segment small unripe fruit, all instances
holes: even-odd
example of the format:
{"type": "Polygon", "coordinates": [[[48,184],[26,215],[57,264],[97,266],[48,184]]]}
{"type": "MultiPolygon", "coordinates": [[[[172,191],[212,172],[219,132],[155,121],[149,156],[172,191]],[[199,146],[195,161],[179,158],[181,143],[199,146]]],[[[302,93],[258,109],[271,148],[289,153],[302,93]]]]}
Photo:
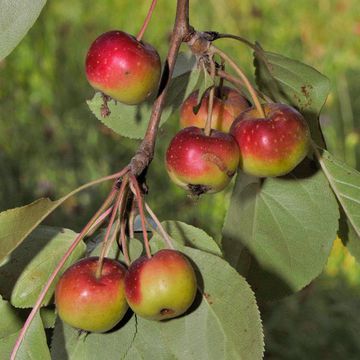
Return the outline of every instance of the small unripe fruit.
{"type": "Polygon", "coordinates": [[[293,108],[287,105],[278,103],[266,104],[263,107],[266,118],[262,118],[256,108],[252,108],[246,111],[239,116],[234,123],[230,132],[235,138],[239,146],[240,152],[240,167],[245,173],[260,177],[272,177],[284,175],[288,173],[296,167],[305,157],[309,151],[311,138],[309,128],[307,122],[301,114],[293,108]]]}
{"type": "Polygon", "coordinates": [[[92,44],[87,54],[86,61],[86,75],[89,82],[93,87],[114,99],[126,104],[133,105],[141,103],[157,90],[159,82],[161,70],[161,65],[160,58],[156,50],[150,45],[138,40],[133,36],[121,31],[109,31],[99,36],[92,44]]]}
{"type": "Polygon", "coordinates": [[[214,193],[222,190],[228,185],[238,166],[239,160],[239,150],[236,141],[230,134],[221,132],[216,130],[212,130],[209,136],[205,135],[204,130],[196,127],[188,127],[177,133],[170,143],[166,155],[166,167],[170,177],[176,184],[195,195],[200,195],[204,193],[214,193]]]}
{"type": "Polygon", "coordinates": [[[145,256],[141,257],[132,263],[125,278],[125,285],[126,297],[130,307],[136,314],[150,320],[162,320],[176,317],[186,312],[193,302],[197,291],[197,283],[195,274],[192,266],[185,256],[178,251],[166,249],[159,251],[149,259],[145,256]]]}
{"type": "MultiPolygon", "coordinates": [[[[217,87],[215,90],[214,102],[213,104],[211,126],[214,129],[225,132],[228,132],[236,117],[242,112],[249,108],[250,105],[247,99],[241,95],[234,89],[224,86],[221,90],[217,87]]],[[[185,100],[180,109],[180,124],[181,128],[193,126],[204,128],[207,119],[208,111],[209,91],[206,92],[202,100],[201,105],[197,113],[194,113],[194,109],[197,105],[198,99],[198,91],[195,91],[185,100]]]]}
{"type": "Polygon", "coordinates": [[[76,328],[91,332],[104,332],[109,330],[115,326],[124,316],[128,308],[125,296],[125,284],[124,282],[126,271],[125,267],[117,261],[105,258],[103,264],[101,276],[97,279],[96,274],[98,263],[98,257],[90,257],[79,261],[67,269],[61,277],[56,287],[55,294],[55,301],[59,317],[68,324],[76,328]]]}

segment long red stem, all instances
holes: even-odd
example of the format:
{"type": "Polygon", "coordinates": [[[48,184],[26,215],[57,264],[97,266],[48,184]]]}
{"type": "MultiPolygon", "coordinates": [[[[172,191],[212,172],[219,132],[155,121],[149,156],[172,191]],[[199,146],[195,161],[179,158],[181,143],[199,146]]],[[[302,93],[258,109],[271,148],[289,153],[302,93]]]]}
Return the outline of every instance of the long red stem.
{"type": "Polygon", "coordinates": [[[152,0],[152,2],[149,9],[148,13],[140,30],[136,38],[140,42],[146,30],[151,18],[153,12],[157,2],[157,0],[152,0]]]}
{"type": "Polygon", "coordinates": [[[100,278],[102,270],[103,261],[108,248],[108,240],[111,232],[112,226],[115,220],[116,215],[119,209],[119,206],[123,197],[128,181],[128,177],[124,178],[118,191],[118,195],[117,196],[115,202],[106,232],[104,237],[102,250],[100,255],[99,257],[98,264],[96,272],[96,278],[100,278]]]}
{"type": "Polygon", "coordinates": [[[147,232],[146,223],[143,205],[143,201],[140,189],[137,180],[134,175],[130,174],[131,180],[131,185],[133,185],[134,194],[136,198],[138,205],[139,213],[141,221],[145,248],[146,252],[148,258],[151,258],[151,253],[148,236],[147,232]]]}

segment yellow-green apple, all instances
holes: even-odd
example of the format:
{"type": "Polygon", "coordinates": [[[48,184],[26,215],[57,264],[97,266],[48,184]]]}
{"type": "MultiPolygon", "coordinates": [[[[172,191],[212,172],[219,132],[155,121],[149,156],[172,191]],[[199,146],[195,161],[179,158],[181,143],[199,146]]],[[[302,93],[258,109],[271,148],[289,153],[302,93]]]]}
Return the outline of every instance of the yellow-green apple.
{"type": "Polygon", "coordinates": [[[287,105],[278,103],[264,105],[265,118],[261,117],[256,108],[252,108],[242,113],[236,120],[232,126],[230,132],[235,138],[239,146],[240,152],[240,168],[246,173],[260,177],[272,177],[284,175],[288,173],[296,167],[305,157],[309,151],[310,143],[310,131],[307,123],[303,116],[293,108],[287,105]]]}
{"type": "Polygon", "coordinates": [[[57,284],[55,292],[55,301],[58,314],[63,321],[76,328],[91,332],[106,332],[115,326],[124,316],[128,308],[125,296],[125,279],[126,269],[122,264],[115,260],[105,258],[103,264],[101,276],[97,279],[96,274],[98,263],[98,257],[90,257],[78,261],[66,270],[57,284]]]}
{"type": "MultiPolygon", "coordinates": [[[[235,118],[242,112],[249,108],[250,105],[247,99],[234,89],[224,86],[220,90],[218,86],[215,90],[211,122],[211,127],[219,131],[228,132],[235,118]]],[[[196,107],[198,102],[198,91],[195,91],[185,100],[180,109],[180,124],[181,128],[193,126],[204,128],[207,119],[208,111],[209,91],[206,92],[197,113],[194,113],[194,107],[196,107]]]]}
{"type": "Polygon", "coordinates": [[[204,193],[214,193],[222,190],[228,185],[238,166],[239,160],[239,150],[236,142],[232,135],[212,129],[209,136],[205,135],[204,130],[197,127],[188,127],[179,131],[171,141],[167,150],[166,157],[166,168],[171,179],[178,185],[196,195],[200,195],[204,193]]]}
{"type": "Polygon", "coordinates": [[[131,264],[125,278],[125,290],[128,303],[132,310],[138,315],[150,320],[162,320],[176,317],[186,312],[193,302],[197,291],[197,283],[195,274],[192,266],[185,256],[180,252],[175,250],[165,249],[159,251],[150,258],[144,256],[139,258],[131,264]]]}
{"type": "Polygon", "coordinates": [[[161,63],[160,58],[156,50],[150,45],[138,40],[131,35],[121,31],[114,30],[105,33],[101,35],[93,42],[88,51],[86,59],[86,75],[89,82],[93,87],[116,100],[129,105],[139,104],[148,98],[158,87],[161,70],[161,63]]]}

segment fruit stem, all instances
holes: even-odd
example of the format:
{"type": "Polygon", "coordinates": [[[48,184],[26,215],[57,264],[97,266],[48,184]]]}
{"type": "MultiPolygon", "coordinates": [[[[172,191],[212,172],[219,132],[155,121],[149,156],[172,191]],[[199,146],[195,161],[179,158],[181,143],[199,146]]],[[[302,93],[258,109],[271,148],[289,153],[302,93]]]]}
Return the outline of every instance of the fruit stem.
{"type": "Polygon", "coordinates": [[[130,260],[128,251],[127,246],[127,240],[126,236],[125,231],[126,224],[125,219],[122,219],[120,227],[120,235],[122,251],[123,253],[126,265],[129,266],[130,264],[130,260]]]}
{"type": "Polygon", "coordinates": [[[125,189],[127,185],[128,181],[128,177],[125,177],[122,182],[116,198],[115,203],[113,207],[110,219],[107,228],[104,238],[101,253],[99,257],[98,263],[95,275],[98,280],[101,276],[102,269],[103,265],[103,261],[106,255],[108,248],[109,248],[107,243],[114,223],[117,212],[118,212],[120,203],[124,195],[125,189]]]}
{"type": "Polygon", "coordinates": [[[131,182],[130,187],[134,194],[136,198],[138,206],[142,227],[143,236],[146,254],[148,258],[151,258],[151,253],[148,236],[146,227],[146,223],[143,205],[143,201],[141,193],[138,182],[134,175],[130,174],[131,182]]]}
{"type": "Polygon", "coordinates": [[[99,228],[104,222],[107,217],[111,212],[113,208],[111,205],[106,211],[102,213],[99,217],[94,223],[89,230],[85,235],[86,236],[92,236],[99,228]]]}
{"type": "Polygon", "coordinates": [[[38,297],[19,334],[15,344],[11,353],[10,360],[15,360],[18,351],[27,331],[31,324],[36,314],[40,308],[45,297],[48,291],[56,277],[65,263],[77,246],[81,241],[94,223],[108,206],[111,204],[117,191],[114,187],[99,209],[86,225],[76,238],[72,244],[63,256],[50,276],[44,287],[38,297]]]}
{"type": "MultiPolygon", "coordinates": [[[[212,86],[209,93],[207,118],[206,120],[204,132],[206,136],[210,136],[211,132],[211,127],[213,108],[214,100],[215,86],[212,86]]],[[[213,58],[211,58],[210,61],[210,75],[212,79],[213,81],[215,77],[215,64],[213,58]]]]}
{"type": "Polygon", "coordinates": [[[134,199],[132,199],[131,209],[130,212],[128,220],[129,231],[129,235],[130,239],[134,238],[134,224],[136,212],[136,204],[134,199]]]}
{"type": "Polygon", "coordinates": [[[216,47],[212,45],[211,45],[210,49],[213,53],[218,55],[228,63],[232,67],[242,80],[244,83],[250,94],[255,106],[257,109],[261,117],[264,118],[266,117],[263,109],[255,90],[246,76],[243,72],[233,60],[225,53],[216,47]]]}
{"type": "Polygon", "coordinates": [[[214,39],[211,41],[213,41],[224,38],[234,39],[239,41],[245,44],[251,48],[251,49],[256,50],[256,45],[248,40],[240,36],[235,35],[231,34],[225,34],[220,33],[216,34],[214,39]]]}
{"type": "Polygon", "coordinates": [[[138,42],[139,41],[140,42],[146,30],[151,18],[153,12],[157,2],[157,0],[152,0],[149,10],[142,26],[136,38],[138,42]]]}
{"type": "Polygon", "coordinates": [[[155,223],[159,229],[163,238],[165,241],[165,242],[170,249],[175,249],[175,248],[169,235],[166,231],[157,217],[148,204],[145,201],[145,207],[148,213],[155,223]]]}
{"type": "MultiPolygon", "coordinates": [[[[237,77],[233,76],[225,71],[221,69],[217,69],[216,73],[220,78],[226,80],[231,83],[239,90],[242,95],[244,95],[244,93],[240,88],[240,86],[244,86],[244,82],[242,80],[237,77]]],[[[274,101],[269,97],[258,90],[254,89],[256,91],[257,95],[263,99],[268,103],[274,103],[274,101]]]]}

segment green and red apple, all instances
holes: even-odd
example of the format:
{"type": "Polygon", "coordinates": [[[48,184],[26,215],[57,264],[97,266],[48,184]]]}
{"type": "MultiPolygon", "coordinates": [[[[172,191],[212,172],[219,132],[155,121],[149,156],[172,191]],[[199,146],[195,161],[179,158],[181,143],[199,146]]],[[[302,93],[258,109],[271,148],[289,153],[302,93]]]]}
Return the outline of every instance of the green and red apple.
{"type": "Polygon", "coordinates": [[[196,127],[188,127],[179,131],[171,141],[167,150],[166,157],[166,168],[171,179],[179,186],[195,195],[200,195],[204,193],[215,193],[222,190],[228,185],[237,169],[239,161],[239,150],[236,142],[232,135],[212,129],[210,135],[206,135],[203,129],[196,127]]]}
{"type": "Polygon", "coordinates": [[[125,290],[128,303],[131,308],[137,315],[150,320],[162,320],[176,317],[186,312],[193,303],[197,290],[197,283],[195,273],[193,267],[187,259],[181,252],[175,250],[165,249],[159,251],[150,258],[144,256],[139,258],[131,264],[125,278],[125,290]]]}
{"type": "Polygon", "coordinates": [[[263,105],[265,118],[261,117],[257,109],[252,108],[242,113],[236,120],[232,126],[230,132],[235,138],[239,146],[240,152],[240,167],[245,173],[260,177],[274,177],[284,175],[288,173],[296,167],[306,156],[310,148],[311,137],[309,128],[307,123],[303,116],[296,110],[288,105],[277,103],[271,103],[263,105]]]}
{"type": "Polygon", "coordinates": [[[104,258],[101,275],[98,279],[96,273],[98,265],[98,257],[91,257],[80,260],[67,269],[61,277],[56,287],[55,294],[55,302],[59,317],[68,324],[76,328],[91,332],[105,332],[113,328],[124,316],[128,308],[125,295],[125,275],[127,270],[122,264],[115,260],[104,258]]]}
{"type": "MultiPolygon", "coordinates": [[[[214,129],[225,132],[229,132],[229,130],[236,117],[242,112],[249,108],[250,105],[247,99],[236,90],[229,87],[223,86],[220,90],[219,86],[215,89],[215,93],[212,112],[211,125],[212,129],[214,129]]],[[[193,112],[198,103],[198,91],[195,91],[185,100],[180,109],[180,124],[181,128],[194,126],[204,129],[208,114],[209,91],[206,92],[197,113],[193,112]]]]}
{"type": "Polygon", "coordinates": [[[91,86],[114,99],[126,104],[133,105],[143,102],[157,90],[159,82],[161,70],[161,63],[160,58],[156,50],[150,45],[138,40],[131,35],[121,31],[114,30],[105,33],[99,36],[91,45],[86,58],[86,75],[91,86]]]}

